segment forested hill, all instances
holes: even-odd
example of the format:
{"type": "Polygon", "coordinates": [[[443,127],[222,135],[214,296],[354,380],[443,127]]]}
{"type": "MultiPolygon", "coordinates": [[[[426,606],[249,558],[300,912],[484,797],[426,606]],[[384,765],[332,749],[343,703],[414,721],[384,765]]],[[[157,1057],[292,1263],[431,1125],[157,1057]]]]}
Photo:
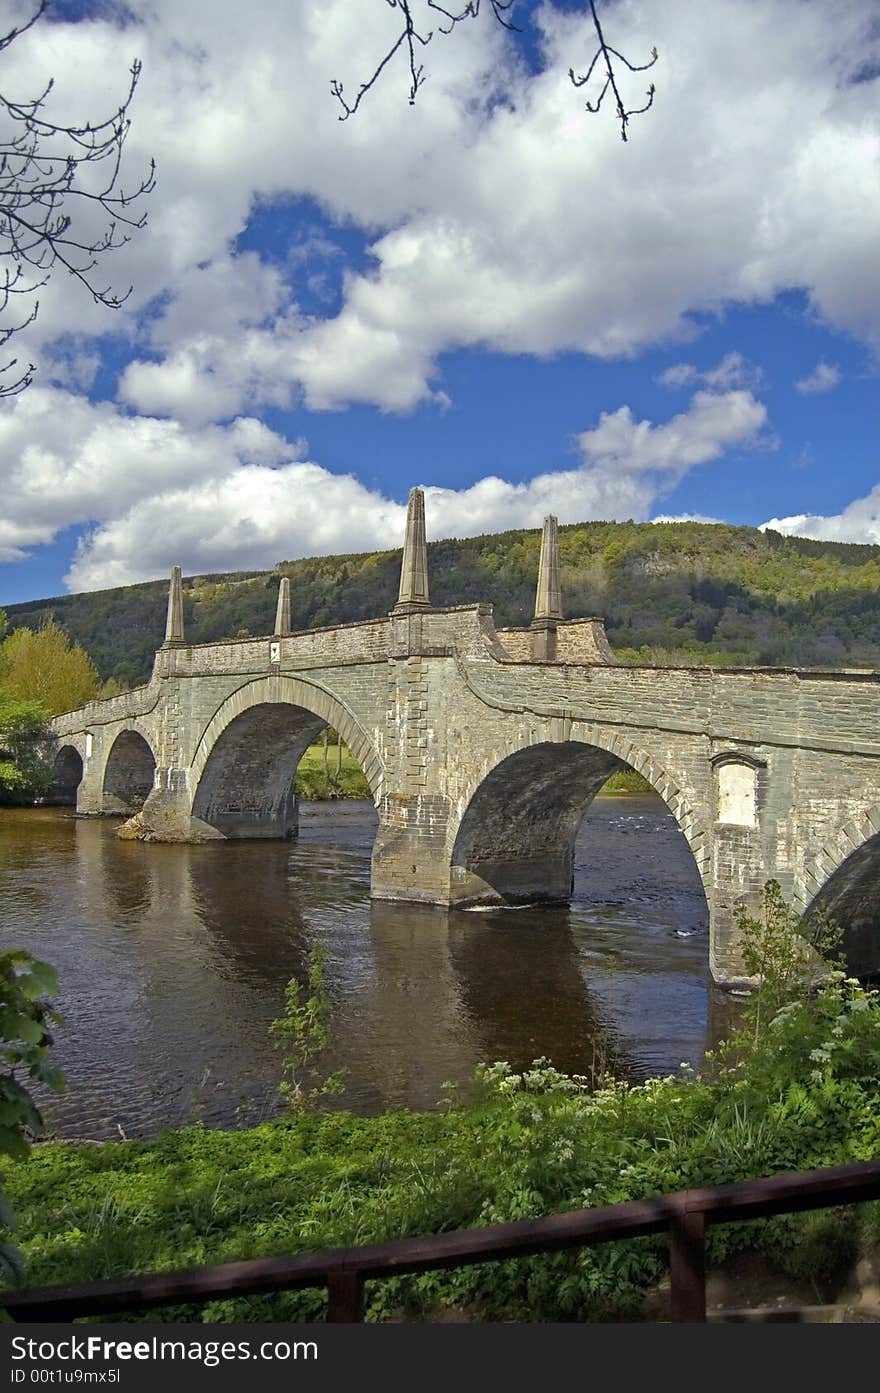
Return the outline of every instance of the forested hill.
{"type": "MultiPolygon", "coordinates": [[[[604,615],[610,641],[621,658],[679,662],[880,667],[880,547],[813,541],[750,528],[693,523],[643,524],[592,522],[559,528],[564,607],[567,617],[604,615]]],[[[269,633],[273,627],[278,577],[290,575],[294,628],[305,628],[386,615],[397,598],[400,550],[282,562],[272,571],[189,577],[184,580],[185,633],[191,643],[269,633]]],[[[8,606],[9,624],[37,627],[48,613],[91,654],[101,674],[134,685],[149,677],[154,652],[163,639],[167,586],[165,580],[8,606]]],[[[429,544],[429,570],[432,601],[439,606],[486,601],[494,605],[497,626],[528,624],[533,610],[540,532],[532,529],[429,544]]]]}

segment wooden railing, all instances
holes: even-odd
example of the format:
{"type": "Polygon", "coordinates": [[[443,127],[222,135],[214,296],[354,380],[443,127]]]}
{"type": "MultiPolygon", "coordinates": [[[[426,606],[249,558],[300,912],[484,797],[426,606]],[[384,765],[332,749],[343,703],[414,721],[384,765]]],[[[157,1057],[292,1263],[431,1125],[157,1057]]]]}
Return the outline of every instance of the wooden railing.
{"type": "Polygon", "coordinates": [[[708,1225],[880,1199],[880,1158],[867,1162],[734,1183],[708,1189],[683,1191],[651,1199],[562,1213],[529,1220],[409,1238],[362,1247],[329,1249],[310,1254],[235,1262],[215,1266],[74,1285],[0,1292],[0,1304],[15,1321],[70,1321],[80,1317],[151,1309],[174,1304],[201,1304],[217,1299],[320,1286],[328,1287],[327,1321],[355,1322],[363,1319],[364,1281],[442,1268],[528,1256],[668,1231],[670,1236],[672,1321],[704,1322],[706,1318],[705,1267],[705,1230],[708,1225]]]}

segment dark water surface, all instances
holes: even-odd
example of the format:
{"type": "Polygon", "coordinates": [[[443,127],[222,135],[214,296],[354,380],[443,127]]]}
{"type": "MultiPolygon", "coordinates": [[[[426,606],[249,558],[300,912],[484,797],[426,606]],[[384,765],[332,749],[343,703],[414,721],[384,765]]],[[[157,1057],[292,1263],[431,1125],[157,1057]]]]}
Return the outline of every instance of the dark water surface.
{"type": "Polygon", "coordinates": [[[203,846],[164,846],[118,841],[115,820],[75,818],[67,809],[0,809],[0,946],[23,946],[58,967],[64,1023],[57,1033],[56,1059],[68,1077],[64,1094],[41,1100],[57,1133],[71,1137],[143,1136],[199,1116],[210,1126],[257,1121],[275,1111],[278,1062],[266,1029],[282,1009],[285,982],[304,971],[311,946],[325,944],[327,980],[334,1004],[331,1064],[349,1069],[342,1105],[365,1114],[391,1107],[433,1108],[447,1079],[464,1084],[478,1062],[506,1059],[518,1067],[541,1055],[568,1071],[587,1072],[598,1053],[632,1079],[675,1070],[681,1061],[695,1062],[730,1022],[731,998],[709,985],[706,901],[688,847],[662,802],[653,796],[596,798],[578,834],[575,896],[570,909],[456,911],[369,902],[369,870],[376,815],[368,802],[305,803],[297,843],[215,843],[203,846]]]}

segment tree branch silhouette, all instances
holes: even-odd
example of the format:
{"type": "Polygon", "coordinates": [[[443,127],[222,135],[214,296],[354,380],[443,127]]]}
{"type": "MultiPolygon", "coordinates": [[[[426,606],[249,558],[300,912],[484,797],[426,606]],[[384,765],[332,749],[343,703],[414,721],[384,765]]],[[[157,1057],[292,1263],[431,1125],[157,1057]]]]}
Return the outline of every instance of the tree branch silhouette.
{"type": "MultiPolygon", "coordinates": [[[[389,7],[400,12],[401,30],[367,80],[361,83],[353,100],[346,98],[343,83],[337,79],[331,80],[331,93],[343,108],[338,120],[346,120],[357,112],[364,98],[374,87],[397,52],[403,50],[407,54],[409,69],[409,104],[413,105],[426,79],[424,65],[418,61],[419,51],[429,45],[434,36],[434,30],[419,31],[413,13],[413,0],[385,0],[389,7]]],[[[633,63],[606,41],[594,0],[587,0],[598,46],[587,71],[579,77],[571,67],[568,75],[574,87],[580,88],[589,83],[597,67],[604,76],[604,82],[595,101],[586,100],[585,109],[591,113],[599,112],[609,90],[613,94],[623,142],[627,142],[627,127],[631,117],[647,111],[653,103],[655,87],[652,82],[647,92],[647,103],[637,108],[627,107],[620,91],[614,59],[632,73],[641,72],[654,66],[659,56],[656,48],[652,48],[650,62],[641,65],[633,63]]],[[[437,25],[437,33],[448,36],[461,22],[478,19],[481,9],[481,0],[471,0],[460,10],[452,10],[434,0],[426,0],[427,8],[444,18],[437,25]]],[[[507,31],[521,32],[508,16],[517,0],[487,0],[494,17],[507,31]]]]}
{"type": "MultiPolygon", "coordinates": [[[[96,276],[102,255],[124,245],[146,222],[146,213],[136,217],[132,206],[155,187],[155,163],[151,160],[147,176],[127,192],[120,181],[123,148],[130,128],[129,108],[141,73],[140,61],[131,64],[127,93],[116,111],[101,121],[66,126],[49,119],[44,108],[55,83],[52,78],[35,98],[19,100],[0,95],[0,349],[36,318],[40,307],[37,298],[14,324],[6,316],[19,297],[31,297],[46,284],[53,269],[59,265],[85,286],[97,303],[116,309],[129,297],[132,287],[120,295],[96,276]],[[98,212],[107,219],[102,230],[90,235],[82,224],[98,212]],[[91,172],[100,165],[100,178],[91,172]]],[[[16,394],[30,385],[35,371],[33,363],[21,370],[15,357],[0,367],[0,397],[16,394]]],[[[0,53],[36,24],[47,9],[49,0],[39,0],[29,20],[0,37],[0,53]]]]}
{"type": "Polygon", "coordinates": [[[588,83],[597,65],[602,64],[607,75],[596,102],[586,101],[585,108],[590,113],[598,112],[609,89],[613,92],[623,142],[627,141],[627,126],[631,117],[645,112],[652,106],[656,86],[651,82],[646,94],[648,99],[644,106],[627,109],[619,91],[612,58],[617,58],[631,72],[641,72],[653,67],[659,56],[656,47],[652,48],[650,62],[640,65],[633,64],[622,54],[606,42],[595,5],[595,0],[589,0],[590,11],[598,41],[598,47],[585,74],[577,77],[573,68],[568,69],[572,85],[579,89],[588,83]]]}

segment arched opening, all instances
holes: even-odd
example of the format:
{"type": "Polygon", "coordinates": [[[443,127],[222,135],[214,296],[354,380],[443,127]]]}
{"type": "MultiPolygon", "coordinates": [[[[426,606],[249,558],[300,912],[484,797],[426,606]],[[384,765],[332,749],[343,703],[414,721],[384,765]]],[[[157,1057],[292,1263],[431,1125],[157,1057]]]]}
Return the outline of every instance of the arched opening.
{"type": "Polygon", "coordinates": [[[140,810],[154,785],[156,762],[152,751],[146,740],[135,730],[122,731],[113,743],[106,765],[103,788],[104,797],[103,804],[105,812],[131,816],[140,810]]]}
{"type": "Polygon", "coordinates": [[[327,721],[302,707],[284,703],[265,702],[252,706],[231,720],[218,737],[206,759],[193,803],[193,815],[231,838],[287,838],[296,836],[298,821],[294,776],[301,757],[325,727],[327,721]]]}
{"type": "Polygon", "coordinates": [[[880,974],[880,832],[868,839],[843,861],[811,903],[807,911],[807,919],[821,906],[830,914],[843,930],[843,949],[847,970],[853,975],[861,977],[880,974]]]}
{"type": "Polygon", "coordinates": [[[69,745],[61,748],[56,755],[53,770],[53,781],[49,788],[46,801],[60,805],[75,806],[77,802],[78,789],[83,776],[83,759],[75,747],[69,745]]]}
{"type": "Polygon", "coordinates": [[[513,982],[518,966],[532,954],[533,967],[519,990],[520,999],[540,1001],[534,1032],[538,1053],[555,1052],[557,1060],[584,1073],[585,1058],[567,1055],[573,1022],[581,1020],[597,1044],[590,1067],[623,1069],[645,1075],[668,1069],[670,1060],[697,1059],[710,1026],[709,909],[702,874],[700,827],[668,772],[658,771],[645,752],[633,749],[630,758],[580,741],[536,744],[503,760],[487,775],[470,800],[454,844],[451,877],[453,902],[462,907],[458,950],[461,960],[500,937],[514,961],[498,972],[513,982]],[[620,793],[599,797],[610,775],[627,774],[620,793]],[[649,785],[634,776],[636,760],[649,785]],[[541,1013],[554,1017],[553,1026],[540,1022],[541,1013]],[[555,957],[557,975],[547,975],[555,957]]]}
{"type": "Polygon", "coordinates": [[[508,757],[493,769],[473,795],[457,834],[452,860],[452,881],[454,902],[567,903],[573,890],[575,837],[586,808],[612,773],[625,767],[623,761],[606,750],[576,742],[535,744],[508,757]]]}
{"type": "MultiPolygon", "coordinates": [[[[455,904],[502,903],[569,903],[574,889],[576,838],[589,806],[613,773],[633,769],[624,759],[606,749],[576,741],[533,744],[501,761],[485,778],[470,801],[459,828],[452,855],[452,899],[455,904]]],[[[699,883],[698,868],[688,853],[695,884],[699,883]]]]}

